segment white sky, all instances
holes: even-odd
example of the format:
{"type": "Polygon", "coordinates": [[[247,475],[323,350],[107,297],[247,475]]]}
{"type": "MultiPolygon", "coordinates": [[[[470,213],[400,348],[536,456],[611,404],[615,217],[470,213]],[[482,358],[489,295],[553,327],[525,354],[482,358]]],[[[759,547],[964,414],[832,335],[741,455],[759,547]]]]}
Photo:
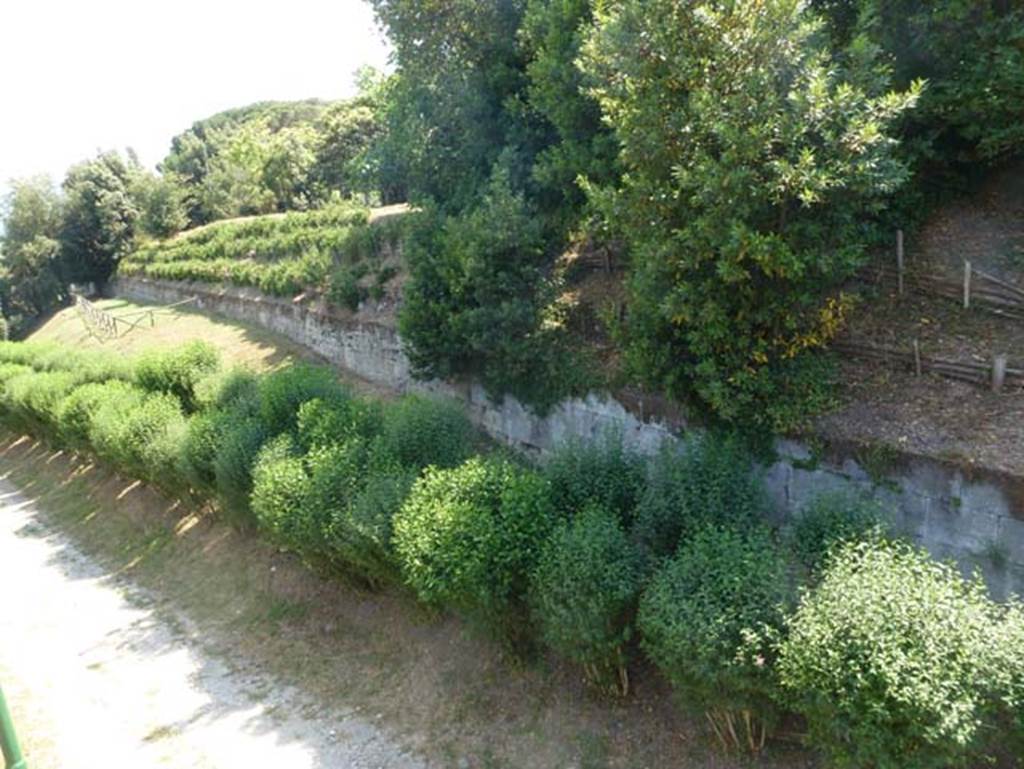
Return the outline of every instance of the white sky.
{"type": "Polygon", "coordinates": [[[143,163],[152,167],[167,154],[172,136],[188,128],[194,121],[226,109],[258,101],[345,97],[354,93],[353,74],[364,63],[385,68],[388,48],[373,19],[372,9],[362,0],[9,0],[0,1],[0,192],[11,178],[43,173],[59,184],[68,166],[101,150],[134,147],[143,163]]]}

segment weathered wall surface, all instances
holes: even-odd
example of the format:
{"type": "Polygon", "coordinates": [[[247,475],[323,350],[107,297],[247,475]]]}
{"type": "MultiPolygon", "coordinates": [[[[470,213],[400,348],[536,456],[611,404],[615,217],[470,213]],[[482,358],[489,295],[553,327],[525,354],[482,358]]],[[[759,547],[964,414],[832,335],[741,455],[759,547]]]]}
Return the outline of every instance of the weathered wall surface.
{"type": "MultiPolygon", "coordinates": [[[[244,290],[132,278],[120,280],[113,289],[121,297],[166,305],[195,295],[197,308],[271,329],[319,353],[330,362],[376,384],[400,391],[430,391],[454,397],[465,403],[473,420],[497,441],[536,453],[544,453],[568,438],[595,439],[610,429],[621,431],[627,444],[647,454],[656,451],[663,441],[685,433],[686,425],[670,406],[656,398],[635,394],[599,395],[565,401],[544,417],[538,417],[511,397],[494,403],[478,384],[421,383],[414,380],[397,332],[390,326],[333,314],[315,303],[282,301],[244,290]]],[[[981,568],[995,596],[1024,591],[1024,479],[957,466],[929,458],[884,454],[884,461],[856,446],[832,446],[817,454],[792,440],[777,443],[778,461],[765,469],[765,479],[781,519],[794,515],[815,496],[823,492],[861,493],[874,497],[893,513],[895,525],[939,557],[957,559],[964,569],[981,568]]]]}

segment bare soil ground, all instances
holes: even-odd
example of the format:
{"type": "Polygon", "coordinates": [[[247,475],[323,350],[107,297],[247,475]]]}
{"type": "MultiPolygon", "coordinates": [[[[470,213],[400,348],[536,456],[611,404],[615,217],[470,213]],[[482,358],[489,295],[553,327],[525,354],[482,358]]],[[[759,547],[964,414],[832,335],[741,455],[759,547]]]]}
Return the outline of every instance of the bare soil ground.
{"type": "MultiPolygon", "coordinates": [[[[215,759],[181,764],[176,757],[220,739],[237,742],[239,750],[218,755],[261,755],[245,766],[529,768],[728,769],[749,765],[745,758],[718,754],[700,719],[680,713],[663,681],[647,668],[636,670],[633,697],[611,702],[586,692],[576,672],[551,660],[513,661],[451,617],[428,616],[403,594],[373,594],[313,574],[300,563],[257,538],[226,527],[209,514],[185,509],[150,491],[29,440],[8,438],[0,446],[0,474],[31,501],[31,517],[22,524],[24,511],[0,510],[11,553],[46,545],[46,558],[29,558],[13,577],[20,597],[18,622],[30,623],[49,605],[67,609],[46,633],[60,635],[93,609],[75,598],[73,587],[80,576],[121,593],[127,626],[73,660],[68,645],[38,645],[40,659],[3,671],[17,680],[16,717],[28,730],[28,748],[44,757],[65,748],[64,712],[51,710],[52,693],[35,689],[29,670],[74,669],[73,682],[83,688],[78,699],[93,704],[73,711],[84,727],[76,732],[127,741],[145,757],[165,756],[169,766],[235,766],[215,759]],[[289,761],[270,762],[282,753],[243,753],[261,744],[292,749],[289,761]],[[100,681],[125,681],[117,690],[92,688],[100,681]],[[89,675],[95,663],[108,672],[104,679],[89,675]],[[132,637],[134,616],[146,631],[132,637]],[[179,705],[171,712],[160,704],[165,697],[179,705]],[[204,731],[204,725],[219,725],[224,731],[204,731]]],[[[770,746],[759,767],[796,769],[815,765],[807,754],[781,741],[770,746]]],[[[9,656],[10,628],[0,630],[0,660],[33,660],[35,646],[9,656]]],[[[33,763],[39,767],[76,766],[61,759],[33,763]]],[[[160,762],[145,760],[120,765],[151,766],[160,762]]]]}
{"type": "MultiPolygon", "coordinates": [[[[871,361],[845,357],[841,362],[842,406],[819,420],[816,427],[825,437],[851,440],[870,445],[887,445],[901,450],[1020,474],[1024,473],[1024,387],[1008,388],[997,395],[984,388],[927,374],[921,377],[871,361]]],[[[948,299],[911,293],[899,298],[895,284],[869,288],[847,331],[847,337],[909,352],[917,338],[923,356],[961,362],[990,364],[996,354],[1007,355],[1010,367],[1024,369],[1024,322],[995,315],[978,309],[966,310],[948,299]]],[[[941,207],[924,228],[907,242],[907,267],[954,279],[963,274],[964,259],[1008,282],[1024,287],[1024,166],[1018,165],[993,175],[975,194],[941,207]]]]}

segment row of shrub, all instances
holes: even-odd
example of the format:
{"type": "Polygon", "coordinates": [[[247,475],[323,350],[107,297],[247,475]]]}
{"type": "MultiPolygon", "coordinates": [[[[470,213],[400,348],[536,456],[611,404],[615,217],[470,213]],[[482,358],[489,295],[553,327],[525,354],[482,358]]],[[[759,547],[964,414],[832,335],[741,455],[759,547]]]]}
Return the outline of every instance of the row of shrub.
{"type": "Polygon", "coordinates": [[[238,525],[254,525],[315,567],[373,586],[402,585],[428,606],[456,612],[522,656],[546,650],[578,666],[592,686],[625,695],[639,654],[647,657],[668,679],[684,705],[704,712],[722,744],[757,752],[782,718],[803,718],[809,741],[839,767],[944,767],[978,762],[1001,746],[1008,755],[1024,736],[1024,613],[1018,603],[996,604],[980,585],[889,534],[878,511],[862,502],[823,496],[783,531],[768,527],[769,498],[741,445],[711,437],[666,447],[650,460],[625,451],[617,435],[591,444],[566,444],[538,467],[482,443],[457,405],[418,396],[385,403],[355,396],[327,369],[299,365],[261,375],[221,368],[212,349],[197,343],[130,362],[47,346],[0,343],[0,413],[8,425],[85,453],[180,496],[214,503],[238,525]]]}
{"type": "Polygon", "coordinates": [[[392,217],[370,224],[368,210],[347,203],[322,210],[215,223],[177,237],[144,245],[121,261],[117,272],[123,276],[139,276],[164,280],[218,283],[255,288],[273,296],[292,296],[307,288],[323,288],[332,297],[344,291],[354,266],[362,266],[364,274],[370,271],[365,262],[379,262],[396,249],[402,230],[402,217],[392,217]]]}

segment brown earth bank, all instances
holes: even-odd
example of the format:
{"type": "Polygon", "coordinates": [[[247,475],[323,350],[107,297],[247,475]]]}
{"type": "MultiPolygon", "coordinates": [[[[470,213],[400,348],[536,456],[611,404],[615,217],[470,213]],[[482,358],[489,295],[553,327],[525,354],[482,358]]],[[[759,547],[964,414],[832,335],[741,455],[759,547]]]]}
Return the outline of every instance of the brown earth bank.
{"type": "MultiPolygon", "coordinates": [[[[750,758],[719,753],[699,716],[682,714],[661,678],[643,663],[634,666],[631,697],[611,702],[584,689],[577,671],[550,659],[514,660],[453,617],[429,615],[401,592],[370,593],[340,581],[315,574],[295,558],[251,533],[229,528],[209,510],[195,510],[97,467],[84,458],[53,451],[30,438],[5,435],[0,442],[0,474],[33,499],[47,520],[111,576],[129,580],[157,596],[166,609],[182,613],[199,632],[206,650],[241,670],[258,669],[309,695],[317,703],[318,719],[358,712],[384,727],[406,749],[424,755],[430,766],[474,769],[570,767],[581,769],[733,768],[751,765],[750,758]]],[[[773,741],[755,764],[767,769],[813,767],[816,760],[789,739],[773,741]]]]}

